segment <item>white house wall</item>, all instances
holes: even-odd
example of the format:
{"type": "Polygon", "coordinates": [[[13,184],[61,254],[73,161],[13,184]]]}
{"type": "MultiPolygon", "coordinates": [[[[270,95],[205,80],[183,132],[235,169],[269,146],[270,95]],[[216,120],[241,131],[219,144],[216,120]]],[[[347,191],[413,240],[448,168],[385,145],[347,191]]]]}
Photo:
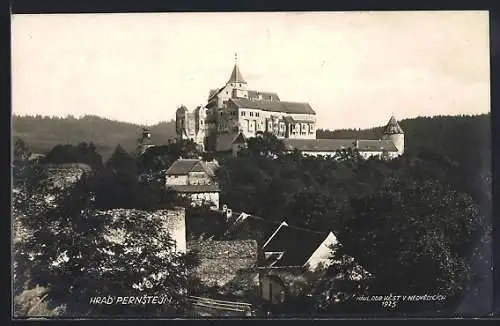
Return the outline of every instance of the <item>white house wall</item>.
{"type": "Polygon", "coordinates": [[[315,270],[321,263],[325,266],[330,265],[330,258],[332,253],[330,247],[330,246],[338,243],[337,239],[334,234],[330,232],[326,239],[323,242],[316,250],[311,256],[307,262],[309,266],[310,270],[315,270]]]}
{"type": "Polygon", "coordinates": [[[197,206],[201,205],[204,201],[212,203],[218,210],[219,208],[219,193],[217,192],[208,192],[204,193],[187,193],[181,194],[181,196],[189,198],[192,206],[197,206]]]}
{"type": "Polygon", "coordinates": [[[167,176],[166,181],[166,185],[187,185],[188,180],[188,176],[186,175],[174,175],[170,176],[167,176]]]}
{"type": "MultiPolygon", "coordinates": [[[[329,151],[327,152],[305,151],[302,151],[301,153],[305,156],[311,156],[315,157],[320,156],[330,157],[334,157],[337,153],[329,151]]],[[[382,157],[383,156],[383,152],[377,152],[371,151],[369,152],[359,152],[360,155],[365,159],[376,156],[382,157]]],[[[389,152],[385,155],[388,155],[390,159],[393,159],[399,156],[399,152],[389,152]]]]}

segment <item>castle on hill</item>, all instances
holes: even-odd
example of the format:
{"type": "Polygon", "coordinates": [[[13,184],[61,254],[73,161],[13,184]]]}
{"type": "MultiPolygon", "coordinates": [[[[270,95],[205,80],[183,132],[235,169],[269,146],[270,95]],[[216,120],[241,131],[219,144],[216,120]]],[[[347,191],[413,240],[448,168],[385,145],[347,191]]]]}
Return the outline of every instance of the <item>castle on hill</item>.
{"type": "Polygon", "coordinates": [[[248,137],[256,137],[259,132],[269,132],[283,140],[287,152],[297,150],[306,155],[334,155],[338,149],[356,148],[363,157],[375,156],[396,157],[404,153],[404,132],[393,115],[379,139],[316,139],[316,113],[309,103],[282,101],[277,93],[249,89],[236,61],[227,83],[221,87],[210,90],[205,107],[199,106],[191,113],[184,105],[176,110],[176,131],[178,139],[191,139],[205,151],[235,151],[243,145],[248,137]]]}

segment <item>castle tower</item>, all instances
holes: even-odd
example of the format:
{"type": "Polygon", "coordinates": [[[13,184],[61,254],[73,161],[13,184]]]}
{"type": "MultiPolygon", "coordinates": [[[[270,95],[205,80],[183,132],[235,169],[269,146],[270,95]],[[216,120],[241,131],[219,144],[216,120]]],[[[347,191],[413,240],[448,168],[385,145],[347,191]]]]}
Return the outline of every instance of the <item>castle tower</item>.
{"type": "Polygon", "coordinates": [[[398,150],[398,154],[401,155],[404,153],[405,144],[404,139],[404,132],[403,130],[398,123],[395,117],[393,116],[392,115],[388,123],[384,129],[384,139],[390,139],[398,150]]]}
{"type": "Polygon", "coordinates": [[[137,154],[141,155],[145,152],[147,148],[154,146],[151,141],[151,134],[149,129],[147,128],[143,128],[143,131],[140,138],[138,140],[137,154]]]}
{"type": "Polygon", "coordinates": [[[237,58],[237,54],[235,54],[235,63],[233,69],[233,70],[228,81],[226,85],[232,88],[232,97],[235,98],[248,98],[247,86],[247,82],[244,79],[242,75],[238,66],[237,58]]]}
{"type": "Polygon", "coordinates": [[[196,134],[195,141],[204,151],[205,140],[207,133],[207,127],[206,120],[207,116],[206,111],[203,106],[199,106],[194,110],[195,124],[195,132],[196,134]]]}
{"type": "Polygon", "coordinates": [[[176,131],[177,139],[181,140],[182,139],[188,139],[187,130],[187,125],[188,121],[187,116],[188,111],[186,107],[182,105],[176,111],[176,131]]]}

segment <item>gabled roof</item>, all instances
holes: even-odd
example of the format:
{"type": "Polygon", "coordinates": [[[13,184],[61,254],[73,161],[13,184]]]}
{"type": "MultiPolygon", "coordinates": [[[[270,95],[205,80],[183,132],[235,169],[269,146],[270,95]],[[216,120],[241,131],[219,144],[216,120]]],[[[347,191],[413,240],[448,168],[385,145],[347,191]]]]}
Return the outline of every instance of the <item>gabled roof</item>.
{"type": "Polygon", "coordinates": [[[220,167],[217,161],[214,161],[210,162],[202,162],[203,166],[204,164],[205,169],[210,176],[215,177],[216,174],[215,174],[219,167],[220,167]]]}
{"type": "Polygon", "coordinates": [[[238,98],[234,98],[229,100],[237,107],[242,108],[257,109],[265,111],[286,113],[295,114],[311,114],[315,115],[315,112],[308,103],[292,102],[279,101],[257,100],[253,100],[238,98]]]}
{"type": "Polygon", "coordinates": [[[283,255],[280,255],[279,259],[273,262],[273,267],[281,267],[304,266],[313,254],[327,238],[330,232],[320,232],[281,224],[277,231],[265,244],[262,249],[264,252],[283,253],[283,255]]]}
{"type": "Polygon", "coordinates": [[[277,229],[280,226],[281,222],[263,218],[255,215],[248,214],[237,212],[233,212],[232,217],[228,223],[232,223],[227,230],[226,235],[235,239],[246,239],[250,238],[256,240],[259,246],[263,245],[266,241],[277,229]]]}
{"type": "Polygon", "coordinates": [[[394,116],[391,116],[391,117],[387,125],[385,126],[384,130],[384,134],[388,135],[397,134],[402,134],[404,133],[402,129],[394,116]]]}
{"type": "Polygon", "coordinates": [[[185,159],[179,158],[181,159],[176,160],[168,169],[166,172],[167,175],[186,175],[190,172],[207,172],[201,163],[202,162],[198,159],[185,159]]]}
{"type": "MultiPolygon", "coordinates": [[[[335,152],[338,150],[352,148],[355,146],[356,139],[294,139],[288,138],[282,140],[286,150],[292,151],[296,149],[300,151],[325,152],[335,152]]],[[[377,152],[381,151],[396,152],[397,149],[391,140],[358,140],[358,150],[361,152],[377,152]]]]}
{"type": "Polygon", "coordinates": [[[242,83],[246,84],[246,81],[244,80],[237,64],[235,64],[232,72],[230,77],[228,81],[228,83],[242,83]]]}
{"type": "Polygon", "coordinates": [[[234,139],[232,143],[235,144],[242,144],[246,143],[246,141],[245,137],[241,131],[238,136],[234,139]]]}

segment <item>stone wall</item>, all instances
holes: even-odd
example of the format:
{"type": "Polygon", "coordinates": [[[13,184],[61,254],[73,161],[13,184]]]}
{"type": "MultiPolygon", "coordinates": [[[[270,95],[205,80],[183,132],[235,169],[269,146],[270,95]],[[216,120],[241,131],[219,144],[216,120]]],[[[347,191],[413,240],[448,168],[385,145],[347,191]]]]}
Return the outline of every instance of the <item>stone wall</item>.
{"type": "MultiPolygon", "coordinates": [[[[153,219],[160,219],[163,221],[164,231],[169,233],[176,243],[176,251],[184,253],[186,252],[186,237],[185,214],[184,208],[178,208],[174,210],[165,210],[147,211],[131,209],[115,209],[104,211],[99,211],[99,214],[104,214],[112,216],[115,220],[121,218],[126,218],[134,214],[138,214],[146,216],[153,219]]],[[[127,235],[122,232],[122,230],[111,230],[110,236],[119,241],[123,241],[127,235]]]]}
{"type": "Polygon", "coordinates": [[[54,187],[62,190],[66,188],[71,186],[80,180],[85,173],[91,172],[91,168],[85,164],[63,164],[59,165],[47,165],[47,179],[50,184],[54,187]]]}

